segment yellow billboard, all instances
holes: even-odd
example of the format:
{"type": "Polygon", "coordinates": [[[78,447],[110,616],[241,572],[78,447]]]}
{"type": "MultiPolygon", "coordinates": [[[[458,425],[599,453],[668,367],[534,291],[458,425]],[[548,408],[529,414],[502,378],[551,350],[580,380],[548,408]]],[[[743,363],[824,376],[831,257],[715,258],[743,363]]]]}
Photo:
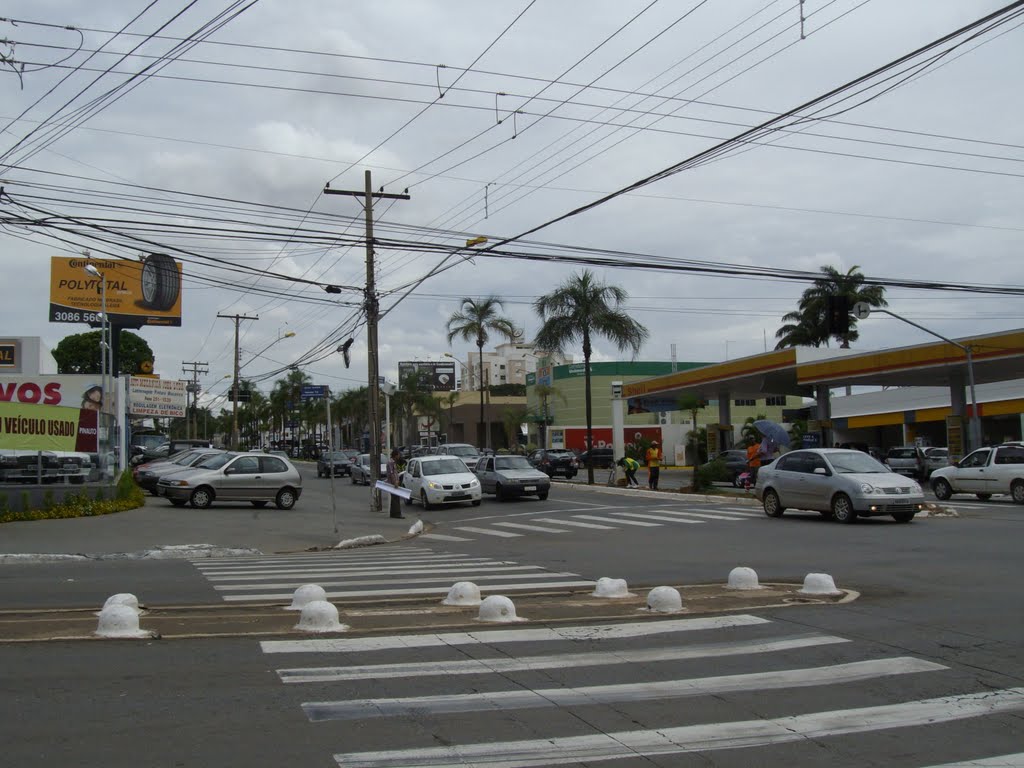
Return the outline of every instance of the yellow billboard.
{"type": "Polygon", "coordinates": [[[50,405],[27,404],[18,402],[0,402],[0,449],[96,452],[97,448],[98,428],[97,410],[50,405]]]}
{"type": "Polygon", "coordinates": [[[102,286],[106,288],[106,310],[111,324],[134,328],[143,325],[181,326],[181,264],[166,254],[153,253],[136,260],[102,259],[79,257],[52,257],[49,321],[56,322],[99,324],[104,300],[102,286]]]}

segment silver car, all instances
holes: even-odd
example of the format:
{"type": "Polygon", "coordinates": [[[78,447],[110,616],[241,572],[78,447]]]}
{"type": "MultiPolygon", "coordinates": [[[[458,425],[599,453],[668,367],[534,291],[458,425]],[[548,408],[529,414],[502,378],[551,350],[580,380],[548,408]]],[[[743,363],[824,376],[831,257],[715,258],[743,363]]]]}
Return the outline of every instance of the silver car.
{"type": "MultiPolygon", "coordinates": [[[[349,470],[352,484],[360,484],[371,485],[371,473],[372,469],[370,461],[370,454],[366,453],[353,460],[349,470]]],[[[382,453],[380,456],[379,479],[386,480],[387,475],[387,457],[382,453]]]]}
{"type": "Polygon", "coordinates": [[[533,467],[525,456],[487,456],[480,458],[475,471],[484,493],[493,493],[498,501],[508,498],[534,494],[542,501],[548,498],[551,480],[545,473],[533,467]]]}
{"type": "Polygon", "coordinates": [[[272,500],[279,509],[291,509],[301,494],[301,475],[288,459],[267,454],[225,452],[211,455],[189,468],[160,478],[157,485],[158,495],[168,498],[173,505],[181,506],[189,502],[193,508],[208,508],[214,501],[249,502],[256,507],[262,507],[272,500]]]}
{"type": "Polygon", "coordinates": [[[891,515],[898,523],[910,522],[923,507],[924,499],[921,486],[914,480],[896,473],[861,451],[842,449],[805,449],[785,453],[770,465],[760,468],[756,483],[756,494],[769,517],[780,517],[787,508],[812,510],[843,523],[852,523],[859,517],[891,515]]]}

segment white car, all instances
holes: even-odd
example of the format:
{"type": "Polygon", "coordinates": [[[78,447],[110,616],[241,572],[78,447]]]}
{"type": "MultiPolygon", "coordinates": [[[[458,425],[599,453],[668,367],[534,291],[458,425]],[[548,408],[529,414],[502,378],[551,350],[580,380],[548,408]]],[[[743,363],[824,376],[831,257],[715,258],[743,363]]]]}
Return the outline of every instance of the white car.
{"type": "Polygon", "coordinates": [[[399,480],[400,485],[410,491],[410,498],[406,500],[406,504],[411,504],[413,500],[417,500],[428,510],[440,505],[469,502],[474,506],[479,506],[481,502],[482,492],[479,480],[459,457],[450,455],[435,455],[411,458],[399,480]]]}
{"type": "Polygon", "coordinates": [[[1024,443],[1007,443],[998,446],[981,448],[970,453],[956,464],[937,469],[932,472],[930,480],[934,495],[940,500],[948,500],[953,493],[972,493],[982,500],[987,500],[994,494],[1009,494],[1015,503],[1024,504],[1024,443]]]}

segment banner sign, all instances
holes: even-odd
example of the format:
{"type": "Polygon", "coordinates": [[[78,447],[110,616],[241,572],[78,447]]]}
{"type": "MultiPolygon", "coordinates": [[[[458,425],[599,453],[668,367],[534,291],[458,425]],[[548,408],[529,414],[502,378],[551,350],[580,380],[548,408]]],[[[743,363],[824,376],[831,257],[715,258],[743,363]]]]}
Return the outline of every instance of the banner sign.
{"type": "Polygon", "coordinates": [[[449,392],[455,390],[456,385],[455,362],[406,361],[398,363],[399,384],[403,384],[412,373],[417,374],[420,390],[425,391],[436,391],[449,392]]]}
{"type": "Polygon", "coordinates": [[[17,357],[18,346],[17,342],[5,342],[0,344],[0,368],[18,368],[18,355],[17,357]]]}
{"type": "Polygon", "coordinates": [[[51,257],[49,321],[54,322],[100,324],[103,302],[101,278],[86,271],[86,267],[91,266],[101,274],[106,287],[106,309],[111,324],[127,327],[138,327],[144,325],[181,326],[181,264],[165,254],[149,254],[139,261],[114,259],[89,259],[81,257],[51,257]]]}
{"type": "Polygon", "coordinates": [[[55,405],[93,410],[102,410],[106,413],[114,413],[116,404],[116,388],[105,397],[100,375],[47,375],[29,376],[11,375],[7,376],[0,374],[0,403],[8,402],[35,405],[55,405]]]}
{"type": "MultiPolygon", "coordinates": [[[[642,439],[662,441],[661,427],[656,425],[645,426],[635,425],[628,425],[623,428],[623,438],[625,444],[635,443],[642,439]]],[[[581,451],[586,450],[586,427],[567,427],[562,430],[564,434],[564,447],[573,450],[581,451]]],[[[612,427],[594,427],[592,431],[594,444],[596,448],[612,447],[612,427]]]]}
{"type": "Polygon", "coordinates": [[[0,402],[0,448],[7,449],[37,451],[60,451],[97,452],[97,410],[45,405],[33,405],[10,402],[0,402]]]}
{"type": "Polygon", "coordinates": [[[127,402],[129,415],[163,418],[180,418],[186,416],[187,392],[188,381],[168,380],[147,377],[131,376],[129,380],[127,402]]]}

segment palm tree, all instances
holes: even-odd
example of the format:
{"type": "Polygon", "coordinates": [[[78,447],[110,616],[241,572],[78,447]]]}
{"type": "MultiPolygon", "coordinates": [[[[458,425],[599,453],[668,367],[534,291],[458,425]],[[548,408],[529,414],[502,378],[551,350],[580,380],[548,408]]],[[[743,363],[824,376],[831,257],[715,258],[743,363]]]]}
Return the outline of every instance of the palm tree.
{"type": "MultiPolygon", "coordinates": [[[[631,350],[635,358],[649,334],[647,329],[631,318],[621,307],[628,297],[624,289],[598,282],[589,270],[585,270],[579,275],[575,275],[552,292],[537,299],[534,306],[542,321],[542,326],[534,341],[539,348],[560,353],[565,347],[578,341],[582,342],[584,361],[585,387],[586,446],[589,450],[593,445],[591,380],[590,361],[593,351],[592,342],[593,336],[603,336],[613,343],[620,351],[631,350]]],[[[588,483],[593,484],[594,475],[592,462],[588,460],[588,483]]]]}
{"type": "Polygon", "coordinates": [[[565,396],[558,388],[552,385],[539,384],[534,387],[534,392],[540,403],[540,410],[536,418],[540,425],[539,435],[541,448],[547,448],[547,430],[551,419],[551,415],[549,411],[549,404],[552,397],[558,397],[563,403],[567,403],[565,396]]]}
{"type": "MultiPolygon", "coordinates": [[[[796,311],[788,313],[781,318],[785,324],[778,329],[776,336],[779,340],[776,350],[795,346],[816,346],[827,345],[830,337],[828,330],[827,315],[829,297],[846,296],[851,311],[855,304],[862,302],[874,307],[888,306],[884,297],[885,287],[878,285],[864,285],[865,277],[859,270],[856,264],[843,274],[830,265],[819,268],[822,276],[816,279],[812,285],[804,291],[796,311]]],[[[851,314],[849,321],[849,329],[846,333],[834,336],[842,348],[849,348],[850,343],[860,338],[856,327],[857,319],[851,314]]]]}
{"type": "Polygon", "coordinates": [[[503,308],[502,302],[494,295],[478,300],[464,297],[461,301],[461,310],[452,314],[447,323],[447,340],[449,344],[456,338],[475,343],[478,349],[480,374],[480,430],[478,439],[483,441],[485,428],[484,403],[483,348],[488,342],[492,332],[512,342],[519,338],[519,332],[512,321],[499,315],[499,310],[503,308]]]}

